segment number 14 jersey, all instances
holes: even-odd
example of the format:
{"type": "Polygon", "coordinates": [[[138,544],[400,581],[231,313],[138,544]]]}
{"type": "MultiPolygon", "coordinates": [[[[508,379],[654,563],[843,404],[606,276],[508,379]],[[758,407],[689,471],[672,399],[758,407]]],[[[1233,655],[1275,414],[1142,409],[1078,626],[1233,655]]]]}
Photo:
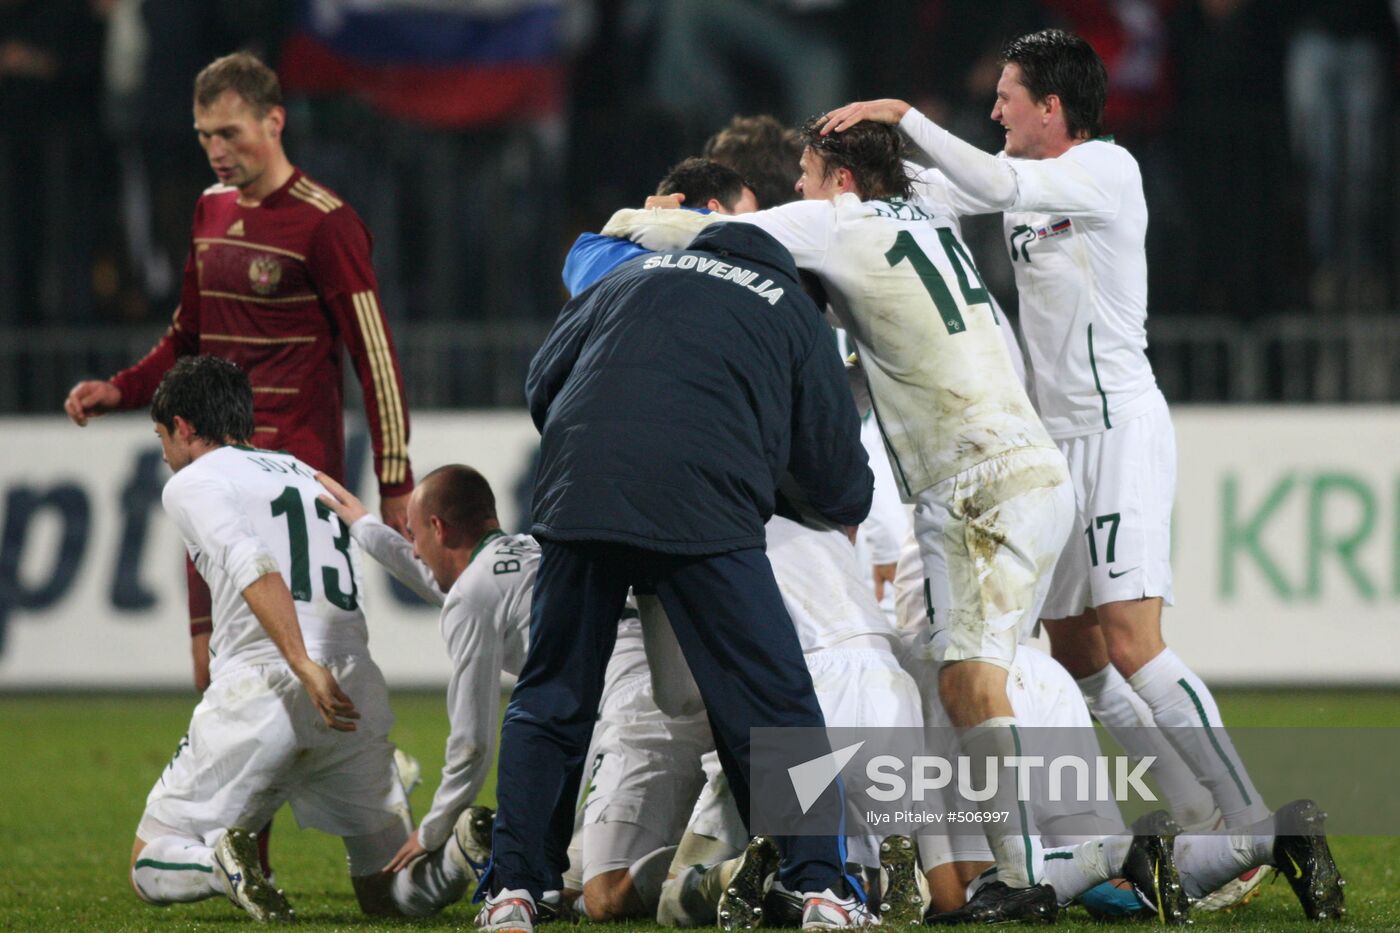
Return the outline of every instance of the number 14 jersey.
{"type": "Polygon", "coordinates": [[[326,490],[314,479],[315,470],[289,454],[228,445],[199,457],[173,476],[163,490],[163,505],[178,527],[188,552],[211,589],[213,630],[210,641],[211,677],[236,667],[280,661],[282,657],[241,595],[244,589],[267,573],[279,572],[291,591],[308,654],[315,660],[344,655],[368,655],[367,627],[358,602],[359,586],[350,552],[351,535],[335,514],[317,501],[326,490]]]}
{"type": "Polygon", "coordinates": [[[870,387],[875,410],[905,502],[934,484],[1015,448],[1053,446],[1012,366],[995,307],[950,214],[933,203],[898,199],[864,201],[848,192],[830,201],[801,201],[732,219],[760,226],[791,251],[798,268],[814,273],[825,288],[833,311],[854,341],[870,387]]]}

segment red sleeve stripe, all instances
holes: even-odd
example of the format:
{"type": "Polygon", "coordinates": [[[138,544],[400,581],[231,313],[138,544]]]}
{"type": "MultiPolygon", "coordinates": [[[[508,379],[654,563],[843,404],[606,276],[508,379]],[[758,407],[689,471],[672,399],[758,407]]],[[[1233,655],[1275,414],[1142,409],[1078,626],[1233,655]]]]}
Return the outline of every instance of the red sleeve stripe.
{"type": "Polygon", "coordinates": [[[407,469],[406,431],[404,421],[402,401],[399,393],[392,360],[383,327],[383,318],[373,291],[363,291],[352,294],[353,301],[370,365],[381,427],[382,443],[380,482],[385,485],[393,485],[405,481],[407,469]]]}

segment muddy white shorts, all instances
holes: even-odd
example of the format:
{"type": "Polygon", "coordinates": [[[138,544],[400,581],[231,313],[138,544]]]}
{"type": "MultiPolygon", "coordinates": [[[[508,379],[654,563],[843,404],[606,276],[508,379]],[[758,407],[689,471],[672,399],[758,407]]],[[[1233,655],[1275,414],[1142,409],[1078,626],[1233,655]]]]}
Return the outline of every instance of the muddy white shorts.
{"type": "Polygon", "coordinates": [[[383,676],[372,660],[365,656],[344,656],[322,660],[361,715],[355,732],[336,732],[326,727],[297,677],[282,663],[254,665],[225,672],[215,679],[195,709],[186,735],[150,793],[136,836],[146,840],[173,833],[206,840],[225,828],[261,829],[284,802],[289,802],[298,825],[343,837],[380,836],[397,825],[403,827],[400,844],[411,828],[407,799],[397,777],[389,734],[394,721],[383,676]]]}
{"type": "Polygon", "coordinates": [[[935,658],[942,662],[976,659],[1010,668],[1023,628],[1032,624],[1049,585],[1051,572],[1068,538],[1073,516],[1073,494],[1063,456],[1056,449],[1024,447],[985,461],[918,494],[915,504],[914,525],[924,572],[925,597],[935,658]]]}

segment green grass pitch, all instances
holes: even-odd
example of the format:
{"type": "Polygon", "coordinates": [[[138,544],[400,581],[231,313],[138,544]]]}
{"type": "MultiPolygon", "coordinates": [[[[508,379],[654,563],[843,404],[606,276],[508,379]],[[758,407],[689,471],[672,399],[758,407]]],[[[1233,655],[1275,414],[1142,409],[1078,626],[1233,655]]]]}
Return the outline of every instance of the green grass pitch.
{"type": "MultiPolygon", "coordinates": [[[[194,700],[189,696],[80,694],[76,695],[0,695],[0,802],[0,929],[27,931],[224,931],[250,926],[250,921],[222,899],[156,909],[139,902],[126,881],[130,847],[146,794],[184,731],[194,700]]],[[[285,809],[277,818],[271,859],[306,931],[471,928],[473,907],[460,903],[427,921],[371,922],[360,915],[349,885],[340,841],[314,832],[300,832],[285,809]]],[[[1227,722],[1237,725],[1400,726],[1400,693],[1285,691],[1223,691],[1217,694],[1227,722]]],[[[1333,849],[1348,882],[1348,923],[1327,925],[1330,930],[1400,930],[1400,838],[1334,838],[1333,849]]],[[[446,728],[443,699],[437,694],[396,694],[396,742],[421,760],[425,781],[414,794],[415,812],[424,813],[441,767],[446,728]]],[[[1271,933],[1310,929],[1285,881],[1266,884],[1262,897],[1234,914],[1196,915],[1194,928],[1271,933]]],[[[1059,930],[1086,930],[1098,927],[1076,908],[1064,915],[1059,930]]],[[[615,930],[655,930],[655,924],[613,924],[615,930]]],[[[494,801],[494,775],[486,796],[494,801]]]]}

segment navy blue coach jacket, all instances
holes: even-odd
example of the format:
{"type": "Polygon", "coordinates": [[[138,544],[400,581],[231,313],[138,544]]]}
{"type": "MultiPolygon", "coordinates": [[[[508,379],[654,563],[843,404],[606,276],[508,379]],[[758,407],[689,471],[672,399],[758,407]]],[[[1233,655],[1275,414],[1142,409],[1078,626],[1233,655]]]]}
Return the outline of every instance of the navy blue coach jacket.
{"type": "Polygon", "coordinates": [[[829,327],[801,288],[791,254],[768,234],[749,224],[718,223],[701,232],[688,250],[650,254],[627,262],[566,305],[530,367],[526,387],[529,409],[543,439],[535,489],[533,534],[544,540],[614,542],[674,554],[709,554],[765,545],[764,522],[772,515],[778,480],[788,471],[812,508],[835,523],[855,526],[867,516],[874,482],[859,436],[859,420],[829,327]]]}

